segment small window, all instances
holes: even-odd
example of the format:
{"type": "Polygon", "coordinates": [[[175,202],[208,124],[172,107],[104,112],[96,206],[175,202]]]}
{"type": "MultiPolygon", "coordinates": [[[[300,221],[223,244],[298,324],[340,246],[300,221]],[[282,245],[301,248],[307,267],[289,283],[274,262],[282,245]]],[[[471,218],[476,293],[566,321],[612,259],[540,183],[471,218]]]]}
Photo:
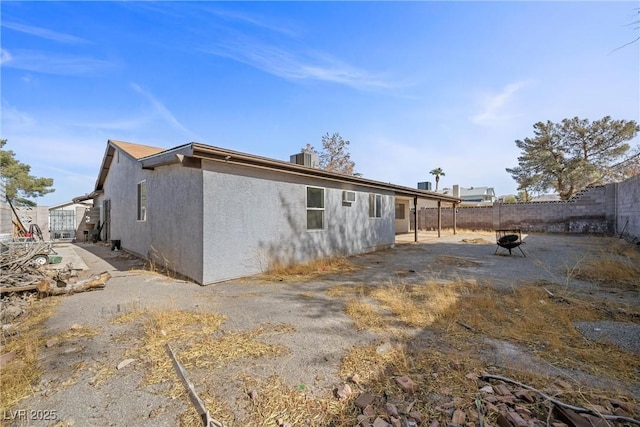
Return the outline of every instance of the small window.
{"type": "Polygon", "coordinates": [[[382,195],[370,193],[369,196],[369,218],[382,218],[382,195]]]}
{"type": "Polygon", "coordinates": [[[137,220],[142,221],[146,221],[146,181],[143,181],[137,184],[137,220]]]}
{"type": "Polygon", "coordinates": [[[312,187],[307,187],[306,203],[307,211],[307,230],[320,230],[324,229],[324,188],[312,187]]]}
{"type": "Polygon", "coordinates": [[[399,220],[404,220],[405,218],[405,204],[403,203],[396,203],[395,208],[395,218],[399,220]]]}

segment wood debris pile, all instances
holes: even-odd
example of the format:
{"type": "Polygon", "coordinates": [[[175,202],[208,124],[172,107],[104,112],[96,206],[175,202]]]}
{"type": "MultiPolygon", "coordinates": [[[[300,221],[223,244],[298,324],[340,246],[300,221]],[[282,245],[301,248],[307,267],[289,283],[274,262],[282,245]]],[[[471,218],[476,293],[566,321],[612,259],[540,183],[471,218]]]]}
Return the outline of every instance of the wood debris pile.
{"type": "Polygon", "coordinates": [[[46,274],[41,264],[37,262],[38,255],[49,253],[51,244],[47,242],[37,241],[22,244],[2,243],[0,250],[0,285],[2,289],[2,293],[8,292],[34,289],[46,278],[46,274]]]}

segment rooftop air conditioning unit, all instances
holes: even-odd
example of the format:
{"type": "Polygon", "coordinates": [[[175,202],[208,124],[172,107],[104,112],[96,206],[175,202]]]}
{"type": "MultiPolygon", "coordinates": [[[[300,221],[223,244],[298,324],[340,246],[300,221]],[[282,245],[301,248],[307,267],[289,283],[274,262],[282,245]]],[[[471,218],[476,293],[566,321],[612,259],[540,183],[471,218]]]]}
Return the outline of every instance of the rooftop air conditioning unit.
{"type": "Polygon", "coordinates": [[[343,202],[354,203],[356,199],[356,193],[353,191],[343,191],[342,196],[342,197],[343,202]]]}

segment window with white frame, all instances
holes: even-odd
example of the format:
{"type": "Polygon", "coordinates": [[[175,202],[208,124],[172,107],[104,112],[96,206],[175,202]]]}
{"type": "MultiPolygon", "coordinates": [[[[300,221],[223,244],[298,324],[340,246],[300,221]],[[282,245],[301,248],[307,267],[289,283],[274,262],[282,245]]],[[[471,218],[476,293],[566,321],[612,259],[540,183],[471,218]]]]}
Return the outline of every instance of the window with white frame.
{"type": "Polygon", "coordinates": [[[369,196],[369,218],[382,218],[382,195],[370,193],[369,196]]]}
{"type": "Polygon", "coordinates": [[[137,221],[146,221],[146,181],[142,181],[137,184],[137,221]]]}
{"type": "Polygon", "coordinates": [[[307,187],[306,192],[307,223],[307,230],[320,230],[324,229],[324,216],[325,206],[324,197],[325,189],[317,187],[307,187]]]}

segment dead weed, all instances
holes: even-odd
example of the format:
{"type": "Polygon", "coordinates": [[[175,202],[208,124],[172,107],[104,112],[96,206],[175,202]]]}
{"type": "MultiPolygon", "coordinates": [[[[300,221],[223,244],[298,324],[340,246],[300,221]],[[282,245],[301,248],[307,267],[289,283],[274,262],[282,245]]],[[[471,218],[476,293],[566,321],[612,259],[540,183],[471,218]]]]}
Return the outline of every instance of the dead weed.
{"type": "Polygon", "coordinates": [[[274,282],[308,281],[323,275],[338,273],[346,273],[356,271],[360,268],[354,264],[345,257],[336,257],[332,258],[323,258],[308,263],[289,265],[276,262],[270,264],[268,270],[257,278],[265,281],[274,282]]]}
{"type": "Polygon", "coordinates": [[[33,394],[33,387],[40,379],[43,372],[38,362],[40,349],[44,347],[45,338],[45,323],[53,314],[60,301],[60,297],[51,297],[35,301],[31,303],[24,319],[17,324],[14,335],[2,337],[2,353],[8,353],[15,352],[15,357],[2,368],[2,387],[0,387],[0,411],[7,412],[15,405],[23,399],[33,394]]]}

